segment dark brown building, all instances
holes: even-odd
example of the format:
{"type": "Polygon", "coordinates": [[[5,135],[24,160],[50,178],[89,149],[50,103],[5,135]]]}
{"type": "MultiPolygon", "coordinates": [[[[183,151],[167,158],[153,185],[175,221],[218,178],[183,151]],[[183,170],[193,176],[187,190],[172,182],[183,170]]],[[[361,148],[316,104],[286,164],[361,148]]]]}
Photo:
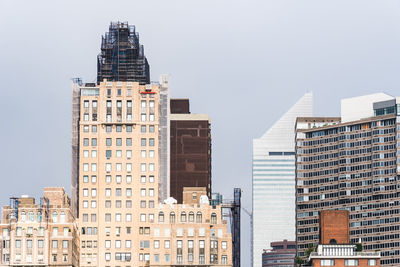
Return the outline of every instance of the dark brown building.
{"type": "Polygon", "coordinates": [[[208,198],[211,198],[211,137],[210,120],[207,114],[190,114],[189,99],[171,99],[170,106],[171,113],[170,122],[170,195],[178,201],[178,203],[182,203],[183,187],[206,187],[208,198]]]}
{"type": "Polygon", "coordinates": [[[350,244],[349,227],[349,211],[345,210],[324,210],[320,212],[320,244],[324,245],[327,244],[350,244]]]}
{"type": "Polygon", "coordinates": [[[296,248],[296,241],[289,241],[285,240],[277,242],[271,242],[272,250],[264,250],[262,257],[262,267],[282,267],[280,266],[290,267],[295,266],[296,248]]]}

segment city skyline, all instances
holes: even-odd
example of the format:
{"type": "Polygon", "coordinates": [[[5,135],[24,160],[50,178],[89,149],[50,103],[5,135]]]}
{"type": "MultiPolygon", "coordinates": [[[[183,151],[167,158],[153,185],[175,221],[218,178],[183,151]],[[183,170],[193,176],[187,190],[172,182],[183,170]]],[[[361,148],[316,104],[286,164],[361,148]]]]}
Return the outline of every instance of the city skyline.
{"type": "MultiPolygon", "coordinates": [[[[396,78],[399,60],[396,54],[399,40],[396,34],[400,7],[393,1],[378,4],[371,1],[346,4],[326,3],[327,7],[315,1],[305,6],[301,3],[256,3],[228,5],[228,2],[199,4],[200,12],[186,4],[178,6],[184,11],[174,11],[179,2],[173,1],[169,4],[148,3],[121,10],[106,4],[72,3],[56,5],[50,2],[41,10],[29,4],[23,9],[4,1],[0,5],[3,36],[12,36],[14,46],[3,42],[0,53],[4,61],[2,74],[4,98],[9,100],[0,109],[5,115],[22,101],[14,116],[2,116],[1,124],[10,126],[4,133],[6,154],[2,156],[3,178],[9,180],[10,187],[1,190],[1,203],[6,204],[10,195],[20,196],[25,193],[38,196],[44,186],[64,186],[69,193],[70,153],[70,78],[82,75],[85,81],[96,80],[93,58],[98,54],[99,38],[111,20],[127,20],[137,25],[151,65],[153,79],[163,72],[171,73],[172,97],[186,97],[191,99],[194,113],[209,113],[213,124],[213,189],[228,196],[232,193],[225,183],[244,188],[244,207],[251,208],[251,140],[260,135],[290,107],[282,102],[294,103],[308,88],[315,93],[317,114],[339,115],[337,107],[340,99],[383,90],[394,96],[400,85],[396,78]],[[232,58],[249,68],[238,70],[228,63],[232,58]],[[260,82],[256,89],[247,89],[253,82],[248,79],[250,73],[260,82]],[[246,110],[257,115],[257,120],[246,120],[248,114],[238,109],[246,110]],[[250,43],[251,47],[244,56],[239,53],[250,43]],[[247,19],[245,24],[237,24],[237,18],[247,19]],[[211,100],[209,95],[224,91],[211,100]],[[12,25],[15,17],[25,17],[12,25]],[[44,12],[45,8],[55,9],[53,13],[44,12]],[[222,111],[220,101],[227,98],[222,111]],[[201,76],[208,84],[197,82],[201,76]],[[244,123],[241,127],[235,123],[238,119],[244,123]],[[340,16],[342,23],[333,24],[340,16]],[[221,22],[221,11],[226,21],[221,22]],[[249,92],[254,92],[254,96],[248,98],[249,92]],[[35,31],[27,31],[27,25],[35,31]],[[20,166],[21,156],[25,164],[20,166]],[[174,19],[170,12],[180,18],[174,19]],[[87,15],[94,19],[88,22],[87,15]],[[239,34],[245,37],[238,41],[239,34]],[[187,21],[183,27],[181,19],[187,21]],[[305,39],[297,40],[299,35],[305,39]],[[206,21],[199,23],[206,16],[206,21]],[[237,135],[230,135],[233,130],[237,135]]],[[[250,231],[243,228],[243,235],[250,231]]],[[[243,243],[250,240],[244,236],[243,243]]]]}

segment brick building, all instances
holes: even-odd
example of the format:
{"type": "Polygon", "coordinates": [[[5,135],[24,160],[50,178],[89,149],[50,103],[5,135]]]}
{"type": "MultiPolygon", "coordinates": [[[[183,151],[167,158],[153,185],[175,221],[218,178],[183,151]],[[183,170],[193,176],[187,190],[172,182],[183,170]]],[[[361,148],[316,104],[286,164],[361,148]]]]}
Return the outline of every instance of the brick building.
{"type": "Polygon", "coordinates": [[[171,99],[170,106],[171,111],[170,120],[170,195],[176,199],[178,203],[182,203],[182,195],[184,187],[205,187],[207,191],[207,196],[211,199],[211,135],[210,120],[207,114],[190,114],[189,99],[171,99]]]}
{"type": "Polygon", "coordinates": [[[349,224],[349,212],[345,210],[324,210],[319,214],[320,222],[320,229],[321,233],[319,245],[317,247],[316,252],[312,252],[309,259],[313,267],[328,266],[338,266],[336,267],[353,266],[365,267],[370,266],[380,266],[380,252],[365,252],[357,251],[357,246],[353,244],[349,244],[350,236],[348,224],[349,224]]]}

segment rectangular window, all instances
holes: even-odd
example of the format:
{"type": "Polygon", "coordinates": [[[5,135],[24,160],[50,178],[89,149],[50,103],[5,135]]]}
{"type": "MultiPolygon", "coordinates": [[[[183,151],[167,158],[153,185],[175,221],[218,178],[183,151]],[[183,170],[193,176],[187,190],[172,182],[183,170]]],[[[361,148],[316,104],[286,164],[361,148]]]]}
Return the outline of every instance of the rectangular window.
{"type": "Polygon", "coordinates": [[[132,208],[132,201],[130,200],[126,200],[126,208],[132,208]]]}
{"type": "Polygon", "coordinates": [[[91,145],[93,146],[97,146],[97,138],[93,138],[91,139],[92,143],[91,145]]]}
{"type": "Polygon", "coordinates": [[[155,139],[154,138],[150,138],[149,141],[149,146],[154,146],[155,144],[155,139]]]}
{"type": "Polygon", "coordinates": [[[146,127],[147,126],[143,125],[141,127],[141,133],[146,133],[146,127]]]}
{"type": "Polygon", "coordinates": [[[89,146],[89,138],[84,138],[83,141],[83,145],[85,146],[89,146]]]}
{"type": "Polygon", "coordinates": [[[116,146],[122,146],[122,138],[116,138],[116,146]]]}
{"type": "Polygon", "coordinates": [[[112,154],[112,151],[110,150],[106,150],[106,158],[111,158],[112,154]]]}
{"type": "Polygon", "coordinates": [[[126,152],[126,156],[128,159],[132,158],[132,150],[127,150],[126,152]]]}
{"type": "Polygon", "coordinates": [[[106,138],[106,146],[111,146],[112,144],[112,139],[110,138],[106,138]]]}
{"type": "Polygon", "coordinates": [[[154,125],[150,125],[149,127],[149,131],[150,133],[154,133],[154,128],[155,130],[154,125]]]}
{"type": "Polygon", "coordinates": [[[121,158],[122,156],[122,150],[116,150],[116,156],[117,158],[121,158]]]}
{"type": "Polygon", "coordinates": [[[63,240],[63,249],[67,249],[68,247],[68,240],[63,240]]]}
{"type": "Polygon", "coordinates": [[[52,240],[52,248],[54,249],[58,248],[58,244],[57,240],[52,240]]]}
{"type": "Polygon", "coordinates": [[[146,150],[141,150],[141,156],[142,158],[146,158],[146,150]]]}
{"type": "Polygon", "coordinates": [[[146,146],[146,138],[141,138],[141,145],[142,147],[146,146]]]}
{"type": "Polygon", "coordinates": [[[130,184],[132,181],[132,176],[131,175],[127,175],[126,178],[126,183],[130,184]]]}
{"type": "MultiPolygon", "coordinates": [[[[345,266],[358,266],[358,260],[356,259],[345,259],[345,266]]],[[[326,265],[329,266],[333,266],[331,265],[326,265]]],[[[322,267],[322,264],[321,265],[322,267]]]]}
{"type": "Polygon", "coordinates": [[[132,138],[127,138],[126,141],[126,146],[132,146],[132,138]]]}
{"type": "Polygon", "coordinates": [[[132,126],[126,126],[126,132],[132,132],[132,126]]]}
{"type": "Polygon", "coordinates": [[[321,259],[321,266],[334,266],[334,264],[335,264],[333,259],[321,259]]]}
{"type": "Polygon", "coordinates": [[[130,163],[126,163],[126,170],[127,172],[131,172],[132,170],[132,164],[130,163]]]}
{"type": "Polygon", "coordinates": [[[141,172],[146,172],[146,164],[145,163],[141,163],[141,172]]]}
{"type": "Polygon", "coordinates": [[[150,150],[149,152],[149,156],[150,158],[154,158],[155,154],[154,150],[150,150]]]}

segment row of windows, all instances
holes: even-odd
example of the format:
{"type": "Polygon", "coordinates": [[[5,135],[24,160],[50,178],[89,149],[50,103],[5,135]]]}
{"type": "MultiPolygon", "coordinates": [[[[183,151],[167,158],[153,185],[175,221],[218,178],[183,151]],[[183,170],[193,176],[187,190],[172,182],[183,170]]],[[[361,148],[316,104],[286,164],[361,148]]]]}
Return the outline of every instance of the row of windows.
{"type": "MultiPolygon", "coordinates": [[[[88,139],[90,138],[83,138],[83,146],[89,146],[89,144],[93,147],[97,146],[97,138],[91,138],[91,140],[88,139]]],[[[146,139],[147,138],[141,138],[141,146],[143,147],[147,146],[147,139],[148,141],[148,145],[151,146],[155,146],[155,140],[154,138],[150,138],[146,139]]],[[[115,145],[118,146],[122,146],[123,144],[123,138],[115,138],[115,145]]],[[[125,138],[125,145],[128,146],[132,146],[132,138],[125,138]]],[[[111,141],[114,139],[110,138],[106,138],[106,145],[107,147],[112,146],[113,142],[111,141]]]]}
{"type": "MultiPolygon", "coordinates": [[[[140,178],[140,182],[142,183],[146,183],[147,180],[150,183],[154,183],[154,175],[150,175],[150,176],[141,175],[140,178]]],[[[122,182],[122,176],[120,175],[116,175],[115,177],[115,181],[117,184],[121,184],[122,182]]],[[[112,176],[110,175],[106,175],[105,178],[105,182],[108,184],[112,183],[112,176]]],[[[125,178],[126,183],[129,184],[132,182],[132,176],[130,175],[126,175],[125,178]]],[[[91,181],[91,183],[95,184],[97,181],[97,177],[96,175],[92,175],[90,179],[91,181]]],[[[89,177],[88,175],[84,175],[83,178],[83,183],[89,183],[89,177]]]]}
{"type": "MultiPolygon", "coordinates": [[[[149,171],[151,172],[155,171],[155,164],[153,163],[140,163],[140,171],[143,172],[149,171]]],[[[87,163],[83,163],[83,172],[87,172],[91,171],[93,172],[97,172],[97,163],[90,163],[92,164],[87,163]]],[[[115,163],[115,171],[120,172],[124,171],[122,169],[123,165],[122,163],[115,163]]],[[[125,165],[125,169],[128,173],[132,171],[132,163],[126,163],[125,165]]],[[[110,163],[106,163],[105,166],[105,171],[107,172],[111,172],[112,170],[112,164],[110,163]]]]}
{"type": "MultiPolygon", "coordinates": [[[[105,130],[106,128],[106,133],[111,133],[113,132],[113,128],[115,129],[114,131],[118,133],[119,132],[123,132],[123,129],[125,129],[125,132],[129,133],[132,132],[133,128],[133,126],[129,125],[116,125],[114,126],[110,125],[106,125],[105,130]]],[[[141,125],[140,128],[140,132],[143,133],[149,132],[150,133],[154,133],[155,131],[155,126],[153,125],[141,125]]],[[[90,128],[92,133],[97,133],[97,125],[91,125],[93,126],[85,125],[83,127],[83,132],[90,132],[90,128]]]]}

